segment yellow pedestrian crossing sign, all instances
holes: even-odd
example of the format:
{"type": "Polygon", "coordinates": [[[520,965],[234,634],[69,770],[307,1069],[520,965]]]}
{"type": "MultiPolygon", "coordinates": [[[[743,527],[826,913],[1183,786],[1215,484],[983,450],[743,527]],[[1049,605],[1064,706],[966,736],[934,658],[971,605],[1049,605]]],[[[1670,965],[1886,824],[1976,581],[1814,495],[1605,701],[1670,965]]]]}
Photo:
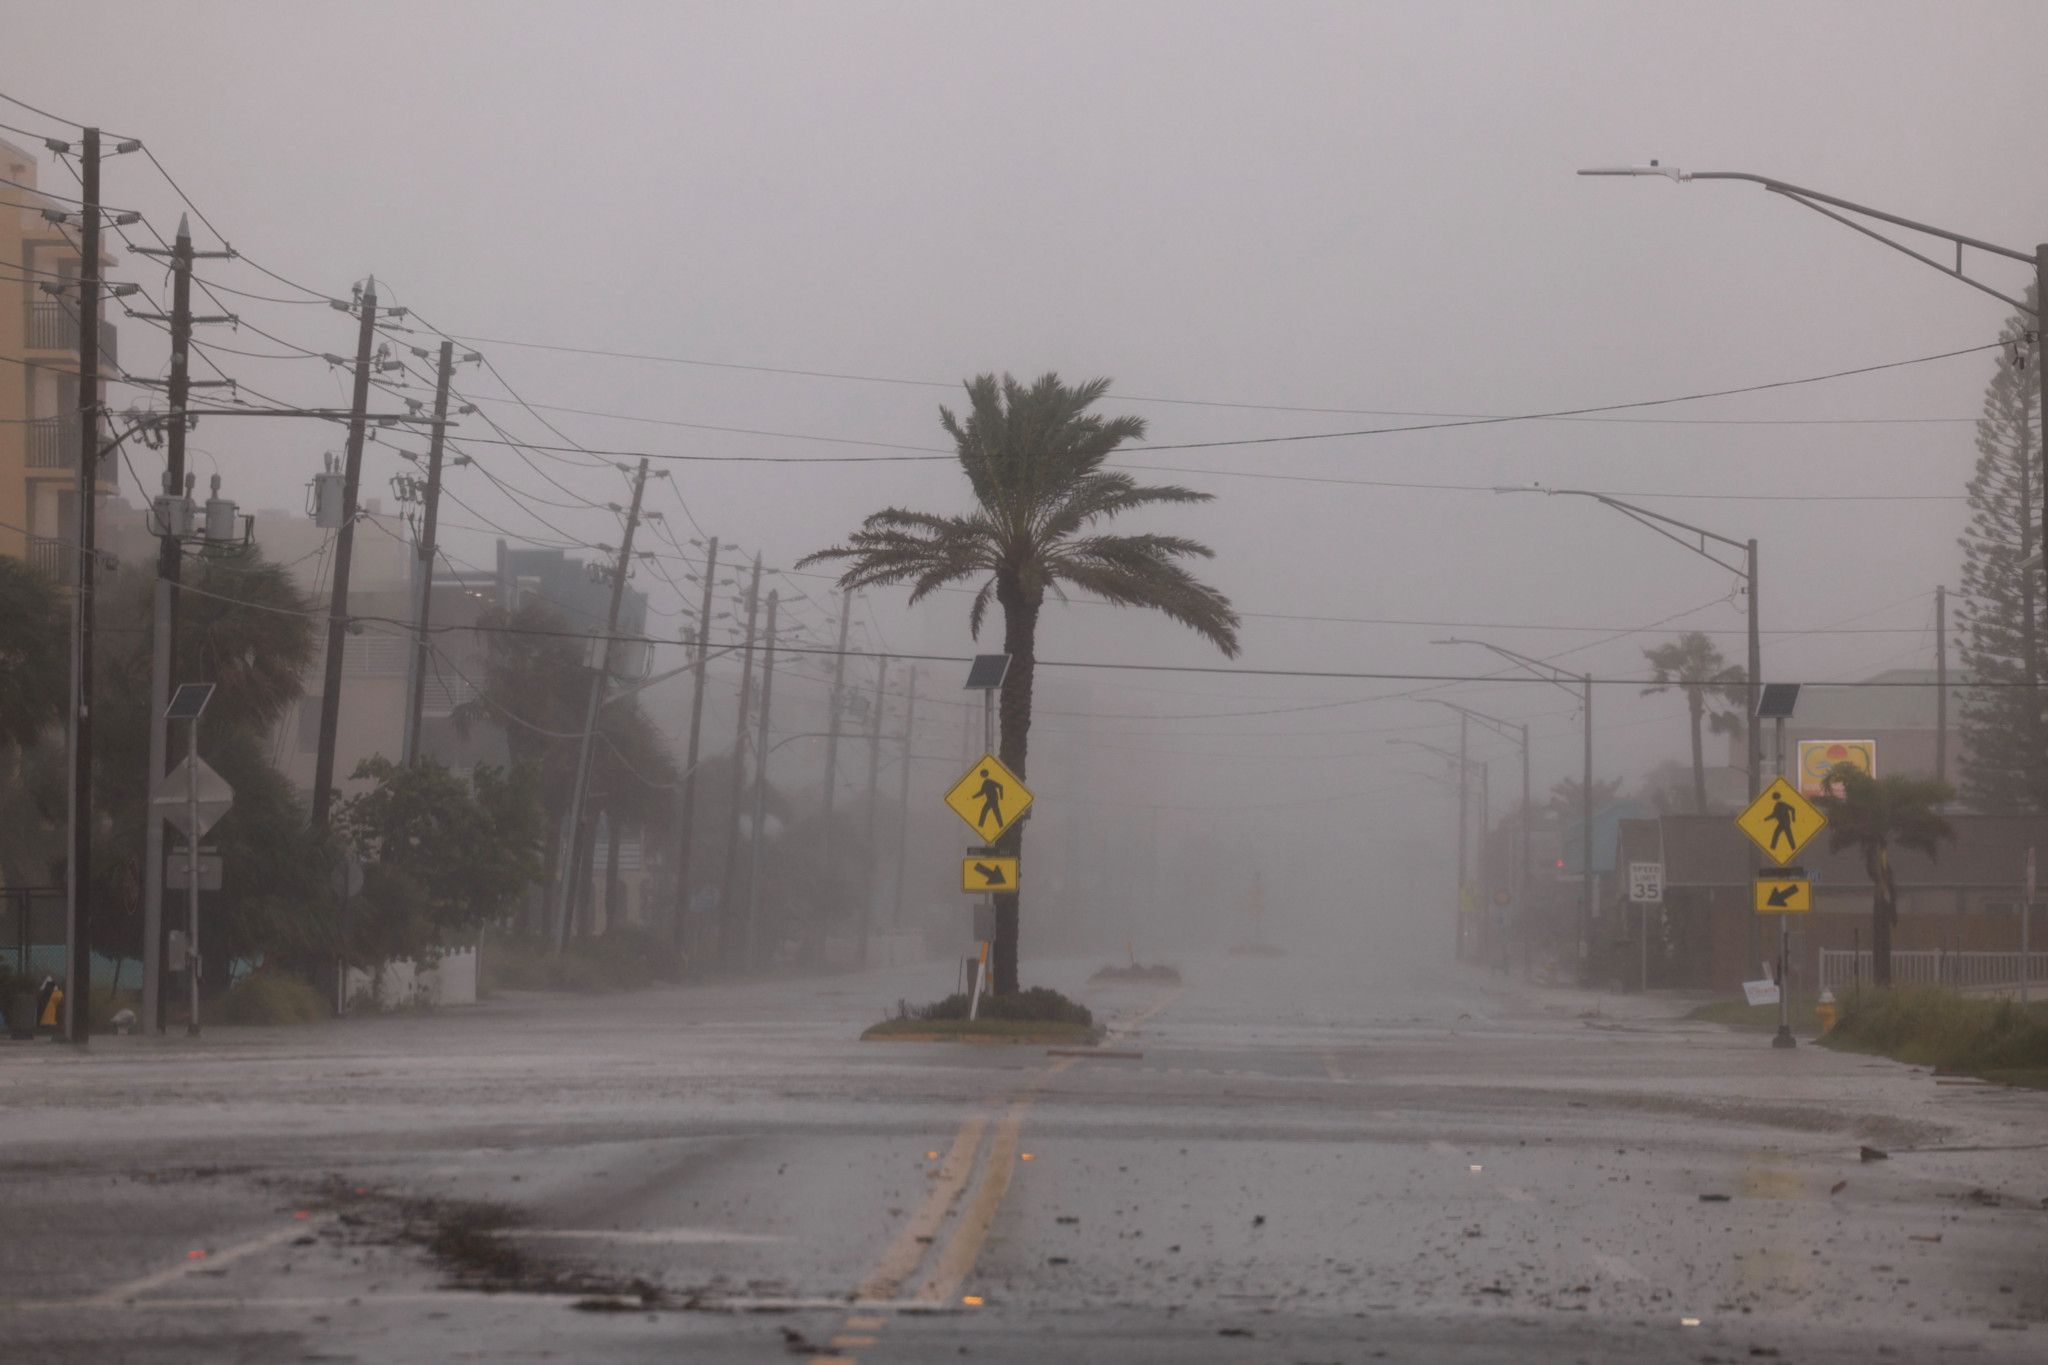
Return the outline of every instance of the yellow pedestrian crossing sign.
{"type": "Polygon", "coordinates": [[[1812,909],[1812,882],[1804,877],[1779,877],[1759,876],[1755,882],[1753,902],[1755,913],[1763,914],[1809,913],[1812,909]]]}
{"type": "Polygon", "coordinates": [[[961,885],[962,891],[970,893],[1013,892],[1019,888],[1020,861],[1017,857],[969,855],[963,859],[961,885]]]}
{"type": "Polygon", "coordinates": [[[992,843],[1019,821],[1032,804],[1033,795],[1020,779],[1003,765],[994,755],[984,755],[946,794],[944,803],[986,843],[992,843]]]}
{"type": "Polygon", "coordinates": [[[1736,817],[1736,824],[1765,855],[1781,866],[1790,862],[1827,823],[1825,815],[1781,777],[1776,779],[1736,817]]]}

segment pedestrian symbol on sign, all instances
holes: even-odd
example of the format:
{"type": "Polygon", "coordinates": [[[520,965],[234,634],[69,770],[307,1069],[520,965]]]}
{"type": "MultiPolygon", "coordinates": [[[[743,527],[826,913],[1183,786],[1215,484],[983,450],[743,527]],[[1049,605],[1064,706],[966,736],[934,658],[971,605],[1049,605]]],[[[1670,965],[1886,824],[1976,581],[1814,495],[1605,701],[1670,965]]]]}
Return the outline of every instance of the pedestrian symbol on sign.
{"type": "Polygon", "coordinates": [[[995,829],[999,831],[1007,825],[1002,810],[1002,802],[1005,792],[1003,784],[994,778],[986,766],[980,769],[982,781],[975,795],[983,803],[975,822],[978,829],[984,829],[989,821],[993,819],[995,829]]]}

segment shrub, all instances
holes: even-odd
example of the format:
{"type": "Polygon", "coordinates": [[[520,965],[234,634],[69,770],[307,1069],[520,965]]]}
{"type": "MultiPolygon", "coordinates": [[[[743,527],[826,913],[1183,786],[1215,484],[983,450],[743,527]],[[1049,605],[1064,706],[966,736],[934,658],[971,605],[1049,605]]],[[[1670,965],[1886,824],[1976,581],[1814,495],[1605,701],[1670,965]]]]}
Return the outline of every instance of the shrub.
{"type": "Polygon", "coordinates": [[[1876,1052],[1915,1064],[1970,1071],[2048,1067],[2048,1005],[2037,1004],[2024,1008],[2011,999],[1978,999],[1935,987],[1895,987],[1888,989],[1866,988],[1848,993],[1841,1002],[1837,1025],[1827,1040],[1850,1050],[1876,1052]]]}
{"type": "Polygon", "coordinates": [[[485,995],[504,990],[548,990],[592,994],[645,987],[654,983],[669,954],[667,945],[650,930],[623,924],[596,938],[573,938],[559,956],[548,941],[540,938],[487,935],[480,950],[481,990],[485,995]]]}
{"type": "Polygon", "coordinates": [[[303,981],[276,971],[259,971],[243,979],[228,991],[221,1004],[221,1016],[226,1023],[266,1025],[315,1023],[325,1019],[330,1013],[327,1003],[320,993],[303,981]]]}
{"type": "MultiPolygon", "coordinates": [[[[978,1012],[979,1018],[1023,1021],[1073,1023],[1084,1027],[1093,1025],[1092,1014],[1086,1007],[1048,988],[1034,987],[1012,995],[983,995],[978,1012]]],[[[899,1002],[899,1017],[920,1020],[963,1020],[968,1017],[969,995],[956,993],[932,1004],[920,1007],[911,1007],[905,1002],[899,1002]]]]}

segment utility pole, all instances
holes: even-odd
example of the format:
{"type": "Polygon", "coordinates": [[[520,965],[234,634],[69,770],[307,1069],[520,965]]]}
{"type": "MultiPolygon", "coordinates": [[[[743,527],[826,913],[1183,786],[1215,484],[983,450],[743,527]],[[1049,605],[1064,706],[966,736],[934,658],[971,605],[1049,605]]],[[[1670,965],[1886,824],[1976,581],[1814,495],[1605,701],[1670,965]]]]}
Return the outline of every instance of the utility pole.
{"type": "Polygon", "coordinates": [[[910,804],[911,768],[913,752],[916,697],[917,670],[914,665],[909,668],[899,782],[899,816],[891,929],[901,929],[907,872],[907,840],[910,804]]]}
{"type": "Polygon", "coordinates": [[[71,851],[67,872],[69,964],[62,1011],[65,1041],[84,1044],[90,1037],[90,981],[93,944],[91,865],[93,814],[92,747],[92,705],[96,556],[96,506],[100,400],[98,330],[100,303],[100,130],[84,128],[81,155],[81,255],[79,281],[78,348],[80,453],[76,483],[77,523],[77,568],[73,602],[72,759],[69,812],[71,851]]]}
{"type": "Polygon", "coordinates": [[[617,625],[632,560],[634,538],[641,511],[649,466],[648,457],[640,458],[613,576],[599,667],[592,678],[569,813],[567,854],[560,869],[555,951],[558,955],[566,947],[573,916],[576,884],[580,877],[582,851],[590,835],[586,830],[585,808],[601,709],[614,667],[617,625]]]}
{"type": "Polygon", "coordinates": [[[837,638],[837,651],[834,657],[832,685],[828,703],[827,745],[822,798],[823,819],[821,877],[828,894],[834,886],[834,813],[837,778],[837,757],[842,725],[844,675],[853,591],[843,592],[837,638]]]}
{"type": "Polygon", "coordinates": [[[1579,921],[1577,979],[1584,981],[1588,967],[1588,956],[1595,901],[1593,858],[1593,824],[1594,818],[1593,771],[1593,677],[1589,672],[1582,679],[1584,713],[1582,791],[1582,889],[1579,921]]]}
{"type": "Polygon", "coordinates": [[[1948,727],[1948,686],[1946,628],[1946,585],[1937,585],[1935,621],[1937,689],[1935,767],[1935,780],[1945,782],[1947,773],[1948,727]]]}
{"type": "Polygon", "coordinates": [[[672,949],[679,971],[684,957],[685,922],[689,906],[697,775],[715,582],[720,541],[713,536],[708,543],[695,645],[696,666],[691,707],[686,762],[677,818],[679,828],[674,919],[672,923],[672,949]]]}
{"type": "Polygon", "coordinates": [[[758,723],[749,860],[748,897],[744,941],[746,966],[751,970],[758,964],[757,933],[761,899],[761,857],[765,840],[766,805],[771,703],[777,626],[778,592],[772,589],[767,596],[767,617],[761,683],[761,703],[758,723]]]}
{"type": "Polygon", "coordinates": [[[868,865],[871,871],[864,888],[860,911],[859,964],[866,967],[876,885],[872,871],[879,863],[876,851],[876,834],[880,748],[883,713],[885,708],[888,659],[883,655],[878,661],[878,671],[874,706],[872,710],[868,749],[868,784],[865,839],[868,865]]]}
{"type": "MultiPolygon", "coordinates": [[[[161,491],[167,500],[189,496],[185,460],[190,388],[189,349],[193,324],[232,321],[228,315],[194,318],[190,305],[191,274],[195,259],[227,258],[228,251],[197,252],[193,249],[188,216],[182,215],[171,249],[135,247],[136,254],[168,257],[173,271],[172,310],[167,318],[149,314],[136,315],[168,323],[171,337],[165,424],[167,460],[161,491]]],[[[153,586],[153,618],[149,716],[149,792],[167,774],[169,765],[167,725],[164,715],[175,665],[175,633],[183,560],[177,526],[162,525],[156,580],[153,586]]],[[[145,821],[142,1027],[160,1034],[164,1028],[166,999],[162,989],[164,820],[152,810],[145,821]]]]}
{"type": "Polygon", "coordinates": [[[741,909],[733,900],[734,874],[737,866],[741,800],[744,794],[745,756],[753,671],[753,653],[762,566],[757,552],[747,593],[747,615],[742,657],[742,674],[728,798],[728,825],[725,851],[721,872],[720,903],[720,958],[729,970],[742,966],[741,909]]]}
{"type": "Polygon", "coordinates": [[[1457,880],[1456,897],[1454,904],[1454,958],[1462,959],[1466,887],[1468,883],[1468,815],[1469,807],[1468,784],[1468,720],[1461,711],[1459,724],[1458,776],[1457,880]]]}
{"type": "Polygon", "coordinates": [[[367,413],[377,309],[374,275],[370,277],[358,301],[360,323],[343,478],[342,521],[336,532],[332,588],[327,634],[322,701],[311,806],[311,823],[315,831],[324,834],[327,829],[332,792],[348,613],[348,592],[367,413]]]}
{"type": "Polygon", "coordinates": [[[404,735],[403,762],[408,768],[418,765],[425,689],[429,663],[429,627],[433,565],[436,552],[437,519],[449,394],[454,357],[452,340],[442,340],[439,350],[439,363],[422,522],[417,549],[417,576],[415,610],[415,645],[408,713],[404,735]]]}

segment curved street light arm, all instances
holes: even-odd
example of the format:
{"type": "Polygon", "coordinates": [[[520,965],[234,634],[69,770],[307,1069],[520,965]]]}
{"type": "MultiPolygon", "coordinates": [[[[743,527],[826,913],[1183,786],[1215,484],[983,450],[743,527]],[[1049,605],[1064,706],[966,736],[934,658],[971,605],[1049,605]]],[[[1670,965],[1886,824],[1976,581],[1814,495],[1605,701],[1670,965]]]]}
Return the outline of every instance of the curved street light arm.
{"type": "Polygon", "coordinates": [[[1518,744],[1522,742],[1522,726],[1518,723],[1511,723],[1457,704],[1436,698],[1420,698],[1426,702],[1451,709],[1484,726],[1500,736],[1518,744]]]}
{"type": "Polygon", "coordinates": [[[1581,675],[1573,674],[1545,661],[1533,658],[1485,641],[1452,637],[1431,642],[1437,644],[1460,645],[1474,645],[1488,650],[1522,667],[1539,678],[1551,682],[1576,700],[1581,698],[1580,686],[1584,680],[1581,675]]]}
{"type": "Polygon", "coordinates": [[[1577,173],[1583,176],[1660,176],[1678,183],[1697,180],[1734,180],[1757,184],[1887,245],[1935,269],[2039,317],[2039,311],[1964,274],[1961,268],[1960,252],[1964,246],[2031,265],[2037,264],[2036,253],[2013,249],[1777,179],[1746,172],[1689,172],[1653,163],[1647,167],[1584,168],[1577,173]],[[1954,269],[1826,208],[1822,204],[1954,243],[1958,251],[1958,263],[1954,269]]]}

